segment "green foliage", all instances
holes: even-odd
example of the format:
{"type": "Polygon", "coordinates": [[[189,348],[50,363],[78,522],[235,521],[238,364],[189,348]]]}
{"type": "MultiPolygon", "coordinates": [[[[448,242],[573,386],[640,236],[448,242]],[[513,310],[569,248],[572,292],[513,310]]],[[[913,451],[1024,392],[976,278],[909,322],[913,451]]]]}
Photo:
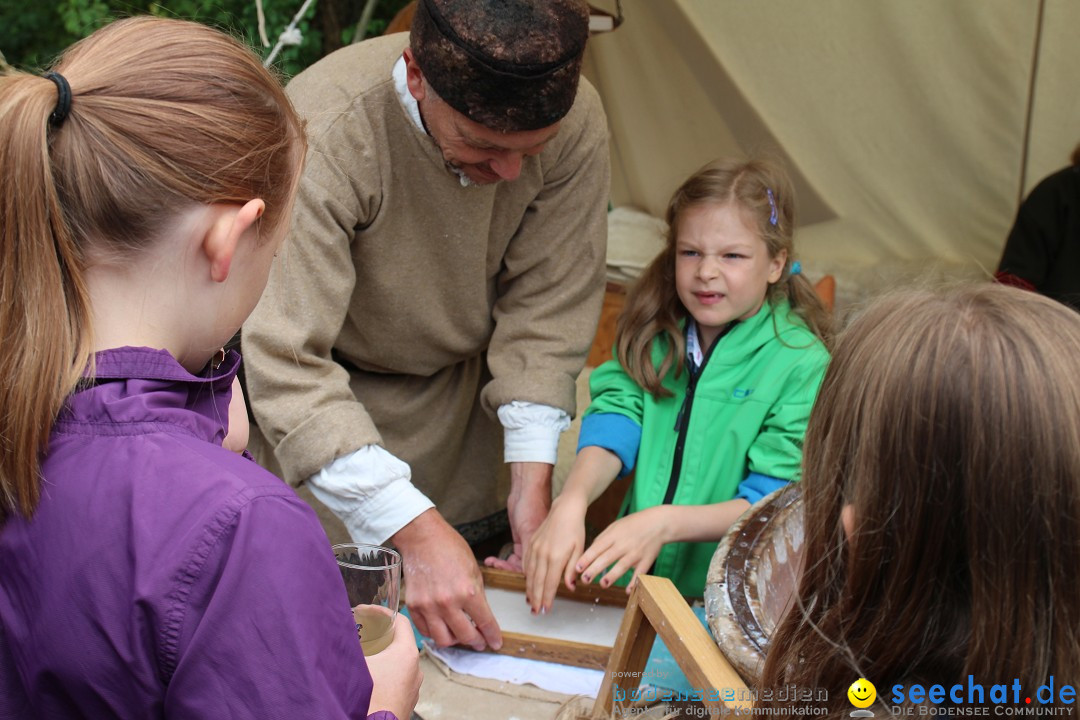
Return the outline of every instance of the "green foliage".
{"type": "Polygon", "coordinates": [[[21,0],[0,0],[0,50],[11,65],[28,70],[37,70],[51,62],[57,53],[78,38],[65,31],[56,8],[51,6],[47,8],[21,0]]]}
{"type": "Polygon", "coordinates": [[[61,18],[64,29],[71,35],[75,37],[83,37],[106,22],[109,17],[109,7],[101,0],[64,0],[58,4],[57,10],[61,18]]]}
{"type": "MultiPolygon", "coordinates": [[[[12,66],[37,73],[51,63],[64,48],[113,19],[139,14],[191,19],[216,27],[243,39],[261,57],[267,57],[279,36],[302,6],[304,0],[263,0],[266,34],[271,46],[264,47],[259,37],[256,0],[54,0],[37,3],[24,0],[0,0],[0,52],[12,66]]],[[[327,53],[351,40],[365,0],[316,0],[298,25],[304,39],[299,46],[285,46],[275,59],[275,66],[287,76],[292,76],[327,53]],[[326,25],[335,37],[324,38],[321,28],[326,25]]],[[[409,0],[379,0],[376,11],[367,29],[368,38],[382,33],[392,16],[409,0]]]]}

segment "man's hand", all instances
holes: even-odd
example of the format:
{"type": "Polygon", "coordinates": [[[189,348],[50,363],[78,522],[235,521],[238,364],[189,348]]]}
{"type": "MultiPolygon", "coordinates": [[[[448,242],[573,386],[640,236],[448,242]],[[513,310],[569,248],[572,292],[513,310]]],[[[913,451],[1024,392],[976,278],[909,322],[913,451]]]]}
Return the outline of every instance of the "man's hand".
{"type": "Polygon", "coordinates": [[[464,644],[481,651],[486,645],[498,650],[502,644],[501,632],[484,595],[483,580],[472,552],[465,540],[432,508],[421,514],[391,538],[402,554],[405,585],[405,599],[413,621],[422,634],[432,638],[440,646],[464,644]]]}
{"type": "Polygon", "coordinates": [[[546,518],[551,506],[551,487],[553,468],[551,464],[539,462],[510,462],[511,478],[511,489],[507,502],[507,506],[513,541],[513,551],[509,558],[503,560],[496,557],[485,558],[485,566],[523,573],[524,550],[532,536],[546,518]]]}

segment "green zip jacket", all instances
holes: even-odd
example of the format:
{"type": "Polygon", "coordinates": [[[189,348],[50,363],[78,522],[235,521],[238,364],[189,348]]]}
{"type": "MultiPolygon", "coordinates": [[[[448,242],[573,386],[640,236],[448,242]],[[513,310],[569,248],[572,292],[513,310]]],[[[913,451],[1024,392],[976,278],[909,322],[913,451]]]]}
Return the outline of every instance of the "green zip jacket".
{"type": "MultiPolygon", "coordinates": [[[[625,473],[635,468],[636,474],[623,508],[623,514],[662,504],[674,480],[670,504],[705,505],[734,499],[741,481],[755,475],[794,481],[799,478],[803,441],[809,415],[829,359],[826,348],[784,301],[773,306],[766,302],[754,317],[738,323],[709,350],[681,422],[687,426],[678,478],[672,478],[679,432],[675,427],[688,393],[689,372],[668,373],[662,383],[674,396],[656,399],[632,380],[616,359],[599,366],[590,377],[591,403],[585,414],[579,446],[598,445],[615,452],[623,460],[625,473]]],[[[651,573],[671,578],[683,595],[701,596],[707,570],[718,543],[670,543],[661,550],[651,573]]],[[[659,366],[667,341],[657,337],[653,345],[653,362],[659,366]]]]}

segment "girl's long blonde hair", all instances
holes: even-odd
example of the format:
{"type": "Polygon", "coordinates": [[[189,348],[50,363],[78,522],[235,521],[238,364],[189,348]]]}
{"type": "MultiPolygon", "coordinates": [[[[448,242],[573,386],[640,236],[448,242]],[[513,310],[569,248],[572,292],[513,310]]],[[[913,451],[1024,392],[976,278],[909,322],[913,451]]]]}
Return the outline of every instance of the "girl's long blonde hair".
{"type": "Polygon", "coordinates": [[[18,72],[0,78],[0,298],[0,521],[16,511],[30,517],[39,497],[40,455],[45,452],[53,422],[88,366],[91,354],[91,315],[83,272],[90,257],[126,258],[155,242],[174,214],[195,204],[242,203],[259,196],[267,202],[262,227],[273,227],[285,217],[298,179],[304,145],[302,126],[278,82],[245,46],[204,25],[176,20],[142,17],[113,22],[70,48],[52,69],[68,80],[72,95],[69,114],[61,124],[49,124],[58,102],[58,86],[50,79],[18,72]]]}
{"type": "Polygon", "coordinates": [[[760,686],[826,688],[834,714],[850,712],[845,690],[860,676],[870,680],[882,695],[895,684],[952,685],[968,678],[985,685],[1018,681],[1031,694],[1053,674],[1059,683],[1080,680],[1080,449],[1080,314],[1038,294],[988,283],[942,291],[909,290],[882,298],[858,316],[838,339],[806,433],[802,489],[805,504],[806,560],[795,604],[773,636],[760,686]],[[850,540],[841,524],[841,511],[850,503],[855,522],[850,540]]]}
{"type": "Polygon", "coordinates": [[[616,355],[620,363],[638,384],[657,397],[671,395],[661,384],[668,372],[682,373],[686,344],[678,324],[689,314],[678,297],[675,282],[676,245],[681,217],[688,208],[704,205],[732,205],[749,217],[766,245],[771,259],[786,250],[787,258],[780,280],[768,288],[766,301],[772,303],[783,297],[822,341],[828,341],[831,327],[830,315],[804,275],[791,273],[794,254],[795,201],[791,181],[779,163],[764,159],[752,160],[729,159],[710,162],[687,179],[673,195],[666,212],[668,228],[665,248],[647,267],[631,291],[616,326],[616,355]],[[653,341],[664,340],[665,354],[659,367],[654,366],[652,358],[653,341]]]}

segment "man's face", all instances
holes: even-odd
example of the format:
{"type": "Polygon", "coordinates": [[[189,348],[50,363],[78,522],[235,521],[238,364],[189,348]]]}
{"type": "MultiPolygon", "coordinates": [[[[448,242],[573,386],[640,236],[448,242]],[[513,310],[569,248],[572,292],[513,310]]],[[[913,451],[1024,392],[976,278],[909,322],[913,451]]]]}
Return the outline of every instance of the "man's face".
{"type": "Polygon", "coordinates": [[[411,54],[411,50],[405,49],[409,90],[418,102],[424,122],[430,134],[440,149],[447,164],[459,170],[474,184],[489,184],[501,181],[513,181],[519,176],[524,158],[539,154],[559,130],[559,123],[537,130],[516,132],[504,132],[493,130],[471,120],[438,97],[424,79],[411,54]]]}

